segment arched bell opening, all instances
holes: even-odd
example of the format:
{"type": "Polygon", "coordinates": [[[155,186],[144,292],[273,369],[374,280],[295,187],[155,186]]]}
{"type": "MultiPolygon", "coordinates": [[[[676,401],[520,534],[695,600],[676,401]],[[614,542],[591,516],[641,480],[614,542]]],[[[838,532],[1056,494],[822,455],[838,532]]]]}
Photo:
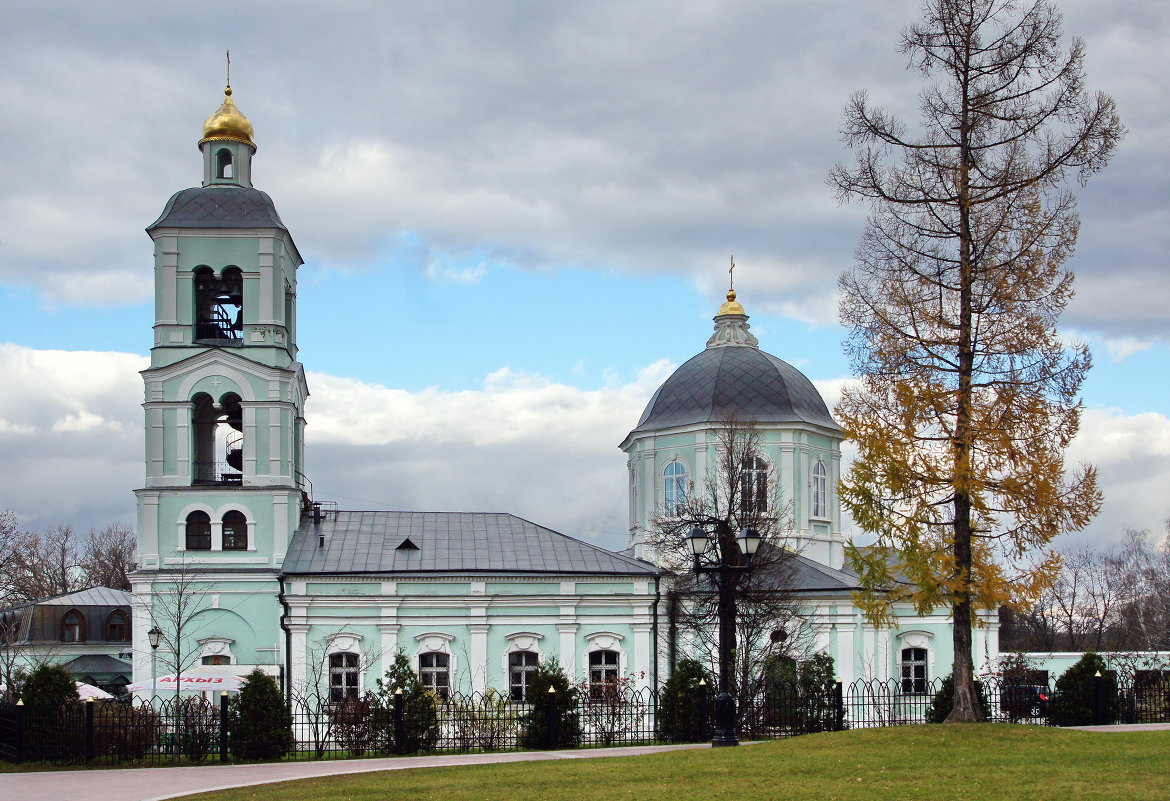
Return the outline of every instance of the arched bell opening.
{"type": "Polygon", "coordinates": [[[216,179],[229,179],[233,177],[233,162],[231,150],[225,147],[217,151],[216,156],[216,179]]]}
{"type": "Polygon", "coordinates": [[[226,267],[219,277],[210,267],[202,266],[194,271],[196,315],[195,341],[218,344],[237,343],[242,340],[242,329],[243,279],[241,270],[237,267],[226,267]]]}
{"type": "Polygon", "coordinates": [[[241,399],[236,393],[225,393],[217,404],[207,393],[198,393],[193,399],[194,457],[194,484],[242,484],[243,462],[243,432],[241,399]]]}

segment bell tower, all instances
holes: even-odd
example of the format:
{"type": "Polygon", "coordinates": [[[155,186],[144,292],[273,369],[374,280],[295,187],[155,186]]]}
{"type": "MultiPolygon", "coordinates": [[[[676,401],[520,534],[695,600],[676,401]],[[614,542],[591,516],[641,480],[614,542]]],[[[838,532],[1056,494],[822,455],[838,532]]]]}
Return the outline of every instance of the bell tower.
{"type": "Polygon", "coordinates": [[[252,159],[256,151],[252,124],[237,108],[228,85],[221,105],[207,118],[198,145],[203,161],[202,185],[177,192],[167,202],[160,217],[146,229],[154,243],[155,317],[150,367],[144,371],[146,442],[144,487],[137,491],[140,571],[247,569],[276,576],[303,505],[303,410],[308,391],[296,346],[296,272],[302,260],[270,197],[252,186],[252,159]]]}

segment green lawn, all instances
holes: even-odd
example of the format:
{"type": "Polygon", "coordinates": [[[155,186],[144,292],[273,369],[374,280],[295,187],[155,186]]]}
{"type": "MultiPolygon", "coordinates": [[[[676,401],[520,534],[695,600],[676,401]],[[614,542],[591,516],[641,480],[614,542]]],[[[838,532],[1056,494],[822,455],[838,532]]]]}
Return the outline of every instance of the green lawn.
{"type": "Polygon", "coordinates": [[[1096,733],[1000,724],[926,725],[821,734],[731,749],[671,752],[640,757],[539,762],[343,775],[190,796],[183,801],[330,801],[559,801],[782,801],[804,799],[819,801],[882,801],[886,799],[1068,801],[1170,799],[1170,731],[1127,733],[1096,733]]]}

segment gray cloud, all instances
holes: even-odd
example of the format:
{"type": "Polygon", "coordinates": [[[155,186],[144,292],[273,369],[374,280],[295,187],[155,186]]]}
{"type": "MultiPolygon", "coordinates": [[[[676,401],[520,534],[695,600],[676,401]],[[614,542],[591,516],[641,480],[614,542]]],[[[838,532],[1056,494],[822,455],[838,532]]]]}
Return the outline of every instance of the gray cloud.
{"type": "MultiPolygon", "coordinates": [[[[625,458],[616,445],[635,424],[650,395],[673,367],[662,362],[646,367],[635,381],[588,391],[502,370],[490,375],[479,390],[406,392],[322,373],[309,374],[313,395],[308,408],[307,465],[317,498],[336,500],[342,509],[507,511],[606,547],[623,548],[628,524],[625,458]]],[[[0,371],[23,390],[0,394],[0,509],[13,508],[29,529],[69,522],[81,530],[134,519],[133,488],[141,485],[143,447],[140,370],[146,365],[144,357],[118,353],[48,351],[0,345],[0,371]]],[[[1106,501],[1101,515],[1085,533],[1067,538],[1069,543],[1114,541],[1127,526],[1160,530],[1169,510],[1162,488],[1170,484],[1170,420],[1163,414],[1089,410],[1070,454],[1070,464],[1084,460],[1098,465],[1106,501]]],[[[835,403],[845,380],[816,381],[827,402],[835,403]]]]}
{"type": "MultiPolygon", "coordinates": [[[[898,30],[916,18],[918,0],[881,4],[685,2],[550,4],[519,2],[284,4],[279,7],[211,4],[195,12],[175,5],[37,4],[12,13],[0,34],[0,102],[12,120],[3,140],[7,176],[0,191],[0,283],[32,285],[53,302],[120,304],[150,297],[140,231],[161,209],[158,187],[180,187],[198,178],[194,143],[203,117],[215,107],[223,45],[235,46],[237,100],[258,129],[257,183],[271,191],[309,259],[322,266],[374,270],[395,236],[409,230],[448,255],[483,251],[533,269],[568,264],[642,272],[673,271],[704,285],[729,251],[755,266],[740,277],[761,306],[818,323],[834,319],[835,276],[850,260],[864,210],[836,207],[823,181],[829,166],[845,157],[836,135],[839,111],[851,90],[868,87],[877,101],[913,117],[917,85],[894,50],[898,30]]],[[[1111,167],[1081,194],[1085,225],[1075,268],[1081,277],[1082,299],[1070,309],[1068,324],[1116,337],[1166,337],[1167,172],[1166,40],[1170,30],[1167,10],[1153,0],[1103,4],[1066,1],[1067,29],[1088,39],[1090,87],[1113,92],[1131,132],[1111,167]]]]}

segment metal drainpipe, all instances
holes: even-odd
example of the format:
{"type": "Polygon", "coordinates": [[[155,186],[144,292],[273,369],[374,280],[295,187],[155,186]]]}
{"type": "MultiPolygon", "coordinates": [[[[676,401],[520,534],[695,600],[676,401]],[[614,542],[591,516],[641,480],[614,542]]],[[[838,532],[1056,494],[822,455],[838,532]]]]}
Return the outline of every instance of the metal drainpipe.
{"type": "Polygon", "coordinates": [[[677,665],[678,631],[678,597],[677,590],[673,585],[668,595],[668,665],[672,674],[677,665]]]}
{"type": "Polygon", "coordinates": [[[284,666],[285,680],[285,690],[286,702],[292,703],[291,648],[291,630],[288,626],[288,619],[290,615],[290,608],[285,598],[285,587],[283,574],[278,576],[279,586],[278,600],[283,610],[280,620],[280,626],[285,635],[285,662],[284,666]]]}

